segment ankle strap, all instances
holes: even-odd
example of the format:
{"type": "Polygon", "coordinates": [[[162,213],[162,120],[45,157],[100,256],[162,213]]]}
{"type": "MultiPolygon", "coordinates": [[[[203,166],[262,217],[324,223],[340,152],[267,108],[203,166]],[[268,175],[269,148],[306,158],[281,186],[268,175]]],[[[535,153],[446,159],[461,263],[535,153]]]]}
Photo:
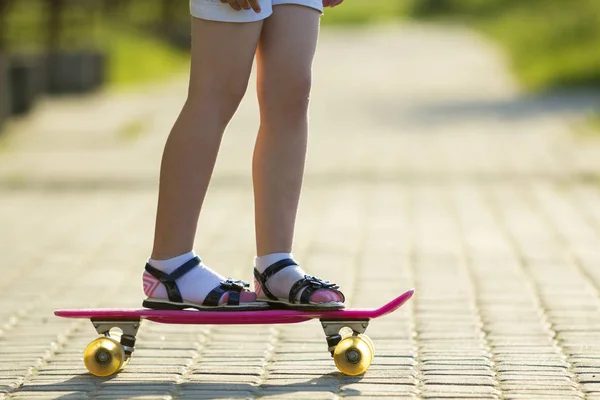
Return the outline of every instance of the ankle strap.
{"type": "Polygon", "coordinates": [[[266,284],[269,278],[270,278],[278,272],[287,267],[298,265],[293,259],[287,258],[277,262],[266,268],[264,272],[260,273],[255,267],[254,271],[254,275],[256,279],[260,284],[264,293],[268,296],[267,297],[273,300],[278,300],[278,298],[271,293],[267,287],[266,284]]]}
{"type": "Polygon", "coordinates": [[[200,264],[201,260],[199,257],[194,257],[174,270],[172,273],[168,274],[153,267],[147,263],[145,267],[146,271],[160,281],[166,288],[169,301],[181,303],[183,300],[179,289],[175,281],[186,274],[195,267],[200,264]]]}

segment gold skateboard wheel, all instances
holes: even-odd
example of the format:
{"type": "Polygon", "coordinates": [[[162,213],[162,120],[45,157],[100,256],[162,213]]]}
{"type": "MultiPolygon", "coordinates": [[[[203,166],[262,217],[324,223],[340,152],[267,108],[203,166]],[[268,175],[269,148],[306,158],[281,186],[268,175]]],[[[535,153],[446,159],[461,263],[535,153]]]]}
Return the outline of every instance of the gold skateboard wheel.
{"type": "Polygon", "coordinates": [[[89,372],[96,376],[103,377],[109,376],[115,373],[125,365],[126,359],[123,347],[120,343],[113,339],[108,337],[100,337],[89,343],[84,352],[84,364],[89,372]]]}
{"type": "Polygon", "coordinates": [[[375,353],[375,348],[373,342],[370,338],[370,337],[365,334],[359,334],[358,337],[359,337],[365,341],[366,341],[370,348],[372,355],[376,354],[375,353]]]}
{"type": "Polygon", "coordinates": [[[337,367],[343,374],[353,376],[363,374],[369,367],[373,359],[373,354],[372,349],[367,340],[358,336],[350,336],[343,338],[335,348],[333,358],[337,367]]]}

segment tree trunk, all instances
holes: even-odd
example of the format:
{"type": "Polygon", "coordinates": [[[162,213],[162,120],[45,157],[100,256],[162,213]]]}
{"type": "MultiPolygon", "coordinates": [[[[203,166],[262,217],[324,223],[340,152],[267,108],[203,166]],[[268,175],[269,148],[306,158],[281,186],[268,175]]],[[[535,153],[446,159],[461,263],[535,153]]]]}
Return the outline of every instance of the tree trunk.
{"type": "Polygon", "coordinates": [[[173,24],[175,15],[174,6],[177,3],[172,0],[162,0],[162,20],[161,22],[162,34],[168,37],[172,29],[173,24]]]}
{"type": "Polygon", "coordinates": [[[6,30],[7,20],[6,16],[8,12],[8,8],[11,0],[0,0],[0,53],[3,53],[6,49],[6,30]]]}
{"type": "Polygon", "coordinates": [[[48,0],[47,29],[47,36],[46,40],[47,50],[51,52],[57,51],[60,46],[61,36],[61,17],[63,6],[64,5],[63,0],[48,0]]]}

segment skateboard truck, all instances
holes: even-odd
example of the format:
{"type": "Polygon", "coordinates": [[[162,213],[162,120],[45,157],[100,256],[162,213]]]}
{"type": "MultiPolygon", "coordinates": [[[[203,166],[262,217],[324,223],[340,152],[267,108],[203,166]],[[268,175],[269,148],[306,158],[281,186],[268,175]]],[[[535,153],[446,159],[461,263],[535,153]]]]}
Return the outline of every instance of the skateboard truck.
{"type": "Polygon", "coordinates": [[[363,319],[320,319],[320,321],[326,336],[329,351],[336,365],[341,372],[347,375],[359,375],[365,372],[372,362],[375,350],[373,343],[369,337],[364,334],[369,324],[369,318],[363,319]],[[352,330],[352,335],[341,335],[340,333],[343,328],[348,328],[352,330]]]}
{"type": "Polygon", "coordinates": [[[122,346],[127,359],[130,358],[135,348],[136,335],[140,326],[140,319],[128,321],[126,320],[119,320],[117,321],[93,319],[91,321],[98,334],[107,337],[111,337],[110,332],[111,328],[118,328],[122,331],[119,342],[122,346]]]}
{"type": "Polygon", "coordinates": [[[340,334],[341,329],[346,328],[351,328],[354,337],[365,333],[369,323],[369,319],[361,320],[325,320],[321,319],[320,321],[326,336],[329,351],[333,358],[336,347],[343,338],[340,334]]]}

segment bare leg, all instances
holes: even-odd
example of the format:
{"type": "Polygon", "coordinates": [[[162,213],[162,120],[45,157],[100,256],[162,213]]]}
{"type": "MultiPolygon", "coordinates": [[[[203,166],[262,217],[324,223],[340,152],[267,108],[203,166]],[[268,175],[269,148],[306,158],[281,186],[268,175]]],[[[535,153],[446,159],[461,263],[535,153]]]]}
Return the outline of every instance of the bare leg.
{"type": "Polygon", "coordinates": [[[192,250],[199,215],[213,170],[224,129],[235,112],[245,92],[262,26],[262,21],[250,23],[227,23],[207,21],[194,18],[192,28],[192,64],[188,98],[167,140],[161,166],[159,195],[154,244],[152,259],[165,259],[174,257],[192,250]]]}
{"type": "Polygon", "coordinates": [[[306,153],[308,129],[308,110],[311,82],[311,70],[318,34],[319,14],[316,10],[294,5],[275,6],[273,15],[265,21],[258,51],[258,94],[261,112],[261,122],[253,159],[253,176],[255,204],[257,252],[259,256],[272,253],[291,251],[296,217],[303,176],[306,153]]]}
{"type": "MultiPolygon", "coordinates": [[[[312,8],[295,5],[279,5],[274,7],[273,15],[265,20],[258,50],[258,93],[261,122],[254,153],[253,166],[257,252],[257,270],[262,273],[266,267],[258,264],[262,260],[280,256],[272,253],[291,253],[297,211],[303,178],[308,136],[308,109],[311,84],[311,70],[318,36],[320,13],[312,8]]],[[[287,299],[293,284],[304,278],[305,272],[298,266],[291,265],[284,270],[272,276],[266,286],[275,297],[287,299]]],[[[320,304],[343,301],[343,296],[338,292],[330,290],[318,290],[309,297],[311,302],[320,304]]],[[[264,287],[256,282],[257,296],[263,297],[264,287]]],[[[302,294],[299,290],[297,298],[302,294]]]]}

